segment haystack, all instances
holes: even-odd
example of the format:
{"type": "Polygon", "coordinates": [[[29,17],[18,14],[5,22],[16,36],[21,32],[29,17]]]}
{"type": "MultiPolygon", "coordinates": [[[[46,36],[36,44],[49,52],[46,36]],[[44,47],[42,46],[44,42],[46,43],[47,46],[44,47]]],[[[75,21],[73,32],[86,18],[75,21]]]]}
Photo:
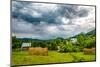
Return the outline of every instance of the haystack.
{"type": "Polygon", "coordinates": [[[35,47],[31,47],[30,49],[29,47],[29,54],[32,55],[40,55],[47,56],[48,54],[48,48],[35,47]]]}

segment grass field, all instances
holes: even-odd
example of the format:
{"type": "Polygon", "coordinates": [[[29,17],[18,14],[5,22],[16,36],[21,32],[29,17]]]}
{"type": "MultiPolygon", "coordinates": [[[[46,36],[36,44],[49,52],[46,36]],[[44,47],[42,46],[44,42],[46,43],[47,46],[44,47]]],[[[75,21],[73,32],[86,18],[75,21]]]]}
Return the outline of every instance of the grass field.
{"type": "Polygon", "coordinates": [[[93,61],[97,60],[95,59],[95,55],[84,55],[83,52],[79,52],[67,53],[60,53],[56,51],[49,51],[49,52],[48,56],[43,56],[29,55],[27,51],[16,51],[18,52],[15,51],[13,52],[12,53],[12,65],[21,65],[34,64],[43,64],[54,63],[58,63],[67,62],[65,63],[70,62],[75,62],[88,61],[93,61]]]}

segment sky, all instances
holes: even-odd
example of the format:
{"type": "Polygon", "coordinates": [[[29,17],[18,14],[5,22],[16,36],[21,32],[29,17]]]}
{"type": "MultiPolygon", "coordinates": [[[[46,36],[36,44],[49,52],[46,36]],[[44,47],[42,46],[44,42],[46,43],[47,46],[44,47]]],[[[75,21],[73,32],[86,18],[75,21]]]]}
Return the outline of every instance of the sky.
{"type": "Polygon", "coordinates": [[[42,39],[53,39],[59,37],[63,38],[67,38],[78,34],[82,32],[86,33],[90,31],[95,29],[95,7],[93,6],[74,5],[68,4],[57,4],[41,3],[30,2],[16,1],[12,1],[12,19],[11,26],[12,36],[16,36],[18,38],[25,38],[42,39]]]}

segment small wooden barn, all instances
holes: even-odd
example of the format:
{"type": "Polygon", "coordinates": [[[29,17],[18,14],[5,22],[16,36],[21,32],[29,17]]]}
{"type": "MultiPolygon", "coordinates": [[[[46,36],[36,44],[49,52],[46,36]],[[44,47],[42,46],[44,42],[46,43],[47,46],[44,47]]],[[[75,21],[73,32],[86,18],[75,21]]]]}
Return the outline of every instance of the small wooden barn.
{"type": "Polygon", "coordinates": [[[21,50],[27,50],[31,47],[31,43],[22,43],[21,50]]]}

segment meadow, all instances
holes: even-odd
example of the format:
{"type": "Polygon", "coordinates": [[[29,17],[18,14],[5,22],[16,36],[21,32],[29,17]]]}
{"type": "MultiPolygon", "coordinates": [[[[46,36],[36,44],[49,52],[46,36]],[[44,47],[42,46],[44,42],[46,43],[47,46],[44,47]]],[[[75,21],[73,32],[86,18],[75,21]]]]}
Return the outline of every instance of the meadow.
{"type": "Polygon", "coordinates": [[[91,61],[95,61],[96,59],[96,55],[95,54],[93,55],[84,55],[84,53],[82,52],[70,52],[62,53],[55,51],[50,51],[48,52],[48,56],[43,56],[31,55],[27,52],[29,51],[13,51],[12,54],[12,63],[13,67],[15,65],[25,65],[34,64],[32,65],[37,64],[45,64],[60,63],[64,63],[73,62],[71,63],[78,62],[82,62],[91,61]]]}
{"type": "MultiPolygon", "coordinates": [[[[86,34],[81,33],[76,36],[65,39],[61,38],[57,38],[48,40],[32,39],[28,39],[24,38],[25,39],[21,38],[23,39],[16,38],[16,36],[12,37],[12,64],[11,62],[12,66],[19,65],[28,65],[33,64],[31,65],[46,64],[61,63],[68,63],[83,62],[88,62],[95,61],[96,59],[96,36],[94,32],[96,31],[94,30],[92,31],[91,31],[86,34]],[[48,54],[47,56],[35,55],[37,54],[31,55],[29,54],[29,49],[27,50],[23,50],[21,49],[23,45],[22,44],[25,43],[31,43],[31,47],[29,48],[33,48],[42,47],[37,50],[41,52],[42,53],[46,53],[42,51],[40,51],[40,49],[45,48],[47,48],[48,54]]],[[[33,52],[37,52],[35,50],[31,50],[30,52],[35,53],[33,52]]]]}

